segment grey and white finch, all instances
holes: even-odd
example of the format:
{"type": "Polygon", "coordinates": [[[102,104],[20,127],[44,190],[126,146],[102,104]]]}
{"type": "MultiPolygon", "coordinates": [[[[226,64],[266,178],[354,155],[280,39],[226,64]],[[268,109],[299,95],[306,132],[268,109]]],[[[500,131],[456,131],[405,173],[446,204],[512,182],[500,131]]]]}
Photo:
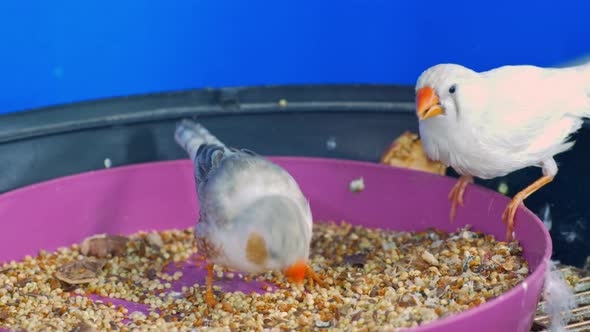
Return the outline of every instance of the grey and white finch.
{"type": "Polygon", "coordinates": [[[574,143],[569,137],[581,127],[584,118],[590,117],[590,64],[565,68],[542,68],[528,65],[500,67],[489,71],[477,72],[457,64],[439,64],[424,71],[418,79],[416,86],[416,111],[419,122],[420,134],[425,151],[431,159],[445,163],[462,176],[450,192],[449,198],[452,202],[451,221],[454,217],[457,204],[463,205],[463,194],[466,186],[476,177],[487,179],[498,177],[529,166],[542,167],[543,176],[515,195],[502,217],[507,226],[507,241],[512,239],[515,212],[529,195],[553,180],[559,170],[553,156],[571,148],[574,143]]]}
{"type": "Polygon", "coordinates": [[[318,281],[307,263],[312,235],[312,216],[309,204],[293,177],[285,170],[276,164],[248,150],[229,148],[211,134],[201,125],[188,120],[183,120],[176,125],[175,140],[187,153],[194,164],[194,172],[201,217],[195,227],[196,242],[199,252],[205,256],[208,262],[207,292],[206,299],[209,305],[215,305],[212,290],[213,263],[247,273],[258,273],[274,270],[281,270],[293,281],[300,282],[308,272],[318,281]]]}

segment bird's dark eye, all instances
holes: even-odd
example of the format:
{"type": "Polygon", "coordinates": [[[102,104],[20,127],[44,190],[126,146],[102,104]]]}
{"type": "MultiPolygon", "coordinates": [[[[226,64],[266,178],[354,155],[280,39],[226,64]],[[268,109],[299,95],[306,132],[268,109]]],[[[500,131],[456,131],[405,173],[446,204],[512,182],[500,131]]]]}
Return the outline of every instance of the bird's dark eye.
{"type": "Polygon", "coordinates": [[[456,86],[455,84],[453,85],[449,88],[449,93],[453,94],[453,92],[454,94],[456,90],[456,86]]]}

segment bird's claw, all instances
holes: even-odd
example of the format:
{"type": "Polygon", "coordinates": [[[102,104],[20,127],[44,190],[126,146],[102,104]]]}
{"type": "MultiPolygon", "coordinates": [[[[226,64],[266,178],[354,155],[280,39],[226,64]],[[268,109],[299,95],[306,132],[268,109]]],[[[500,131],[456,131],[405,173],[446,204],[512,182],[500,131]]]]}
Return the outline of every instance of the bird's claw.
{"type": "Polygon", "coordinates": [[[553,181],[553,177],[551,176],[544,175],[526,188],[518,193],[507,206],[502,216],[502,220],[507,226],[507,237],[506,235],[507,242],[511,242],[513,232],[515,215],[519,207],[522,206],[524,207],[524,200],[533,193],[552,181],[553,181]]]}
{"type": "Polygon", "coordinates": [[[205,295],[205,300],[206,304],[210,307],[215,307],[217,303],[212,292],[207,291],[207,292],[205,295]]]}
{"type": "Polygon", "coordinates": [[[319,274],[316,274],[311,267],[308,266],[307,269],[308,279],[308,283],[311,289],[312,288],[314,287],[314,282],[318,284],[321,287],[325,287],[325,285],[322,279],[319,274]]]}
{"type": "Polygon", "coordinates": [[[453,223],[456,212],[457,203],[458,204],[462,206],[463,206],[463,201],[462,196],[459,196],[458,193],[457,186],[454,186],[449,195],[449,199],[451,202],[450,220],[452,224],[453,223]]]}
{"type": "Polygon", "coordinates": [[[448,198],[451,202],[451,206],[450,217],[451,223],[453,223],[456,213],[457,205],[462,206],[465,204],[463,198],[465,190],[468,184],[473,183],[473,178],[469,176],[461,176],[460,178],[450,191],[448,198]]]}
{"type": "Polygon", "coordinates": [[[502,221],[507,225],[506,239],[507,243],[512,241],[512,237],[514,226],[514,221],[517,210],[522,205],[524,206],[522,198],[518,194],[508,205],[504,211],[502,217],[502,221]]]}

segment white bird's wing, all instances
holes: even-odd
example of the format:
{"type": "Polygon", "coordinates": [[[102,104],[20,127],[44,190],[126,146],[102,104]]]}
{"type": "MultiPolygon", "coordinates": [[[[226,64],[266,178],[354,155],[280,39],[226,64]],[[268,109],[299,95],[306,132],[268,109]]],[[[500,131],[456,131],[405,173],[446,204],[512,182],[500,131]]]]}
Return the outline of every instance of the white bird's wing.
{"type": "Polygon", "coordinates": [[[484,92],[464,95],[462,101],[465,105],[476,105],[469,110],[470,115],[477,118],[473,123],[477,132],[492,146],[504,147],[515,151],[530,150],[546,150],[548,146],[564,140],[572,130],[580,125],[579,117],[588,111],[589,101],[583,83],[585,77],[575,70],[568,69],[548,69],[531,66],[504,66],[481,74],[481,78],[476,83],[484,92]]]}
{"type": "Polygon", "coordinates": [[[292,200],[308,214],[309,206],[298,185],[291,175],[277,165],[261,157],[241,154],[229,157],[223,161],[223,167],[219,169],[208,178],[206,191],[205,204],[211,204],[203,208],[216,214],[215,218],[227,221],[234,219],[237,214],[261,197],[273,195],[282,196],[292,200]]]}

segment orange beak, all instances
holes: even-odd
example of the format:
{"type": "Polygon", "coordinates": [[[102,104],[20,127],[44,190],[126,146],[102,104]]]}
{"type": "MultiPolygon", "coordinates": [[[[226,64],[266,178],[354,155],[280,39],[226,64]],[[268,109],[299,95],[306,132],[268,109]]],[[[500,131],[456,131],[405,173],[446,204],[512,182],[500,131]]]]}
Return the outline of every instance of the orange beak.
{"type": "Polygon", "coordinates": [[[423,120],[442,114],[443,110],[438,97],[436,93],[431,87],[425,87],[418,90],[416,98],[416,104],[417,106],[416,113],[419,119],[423,120]]]}
{"type": "Polygon", "coordinates": [[[305,261],[301,260],[297,261],[297,262],[286,269],[285,269],[284,273],[290,282],[294,282],[299,283],[303,282],[307,269],[307,265],[305,261]]]}

